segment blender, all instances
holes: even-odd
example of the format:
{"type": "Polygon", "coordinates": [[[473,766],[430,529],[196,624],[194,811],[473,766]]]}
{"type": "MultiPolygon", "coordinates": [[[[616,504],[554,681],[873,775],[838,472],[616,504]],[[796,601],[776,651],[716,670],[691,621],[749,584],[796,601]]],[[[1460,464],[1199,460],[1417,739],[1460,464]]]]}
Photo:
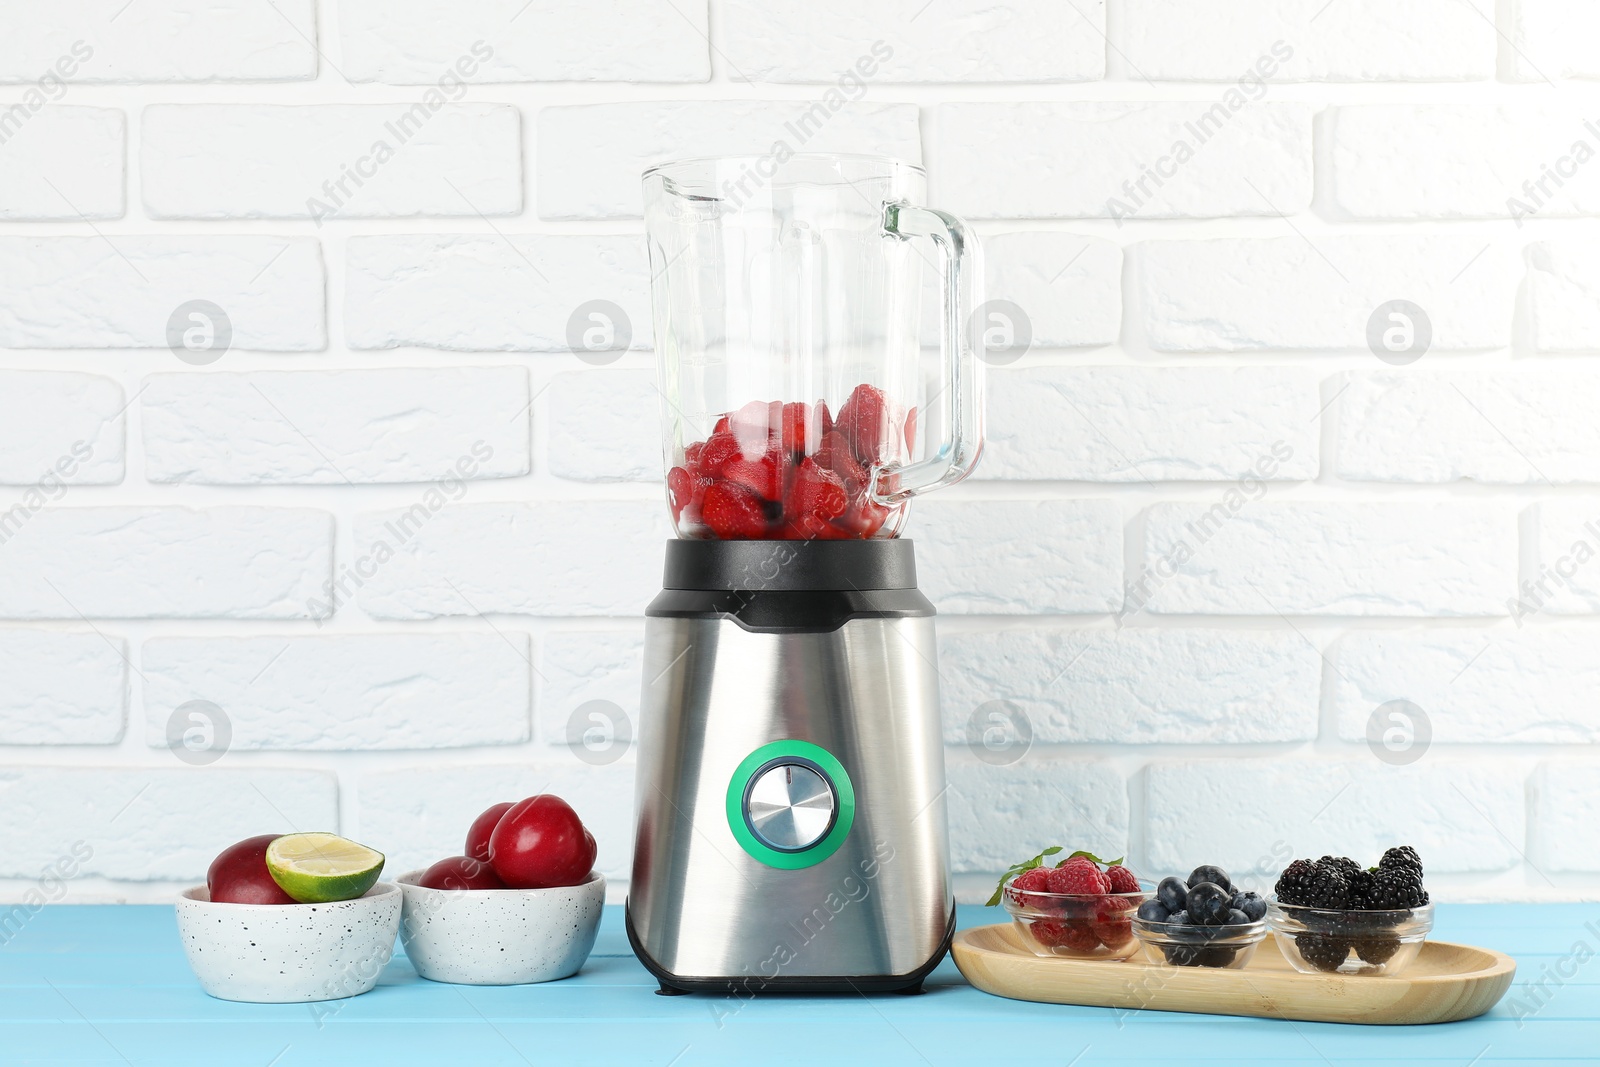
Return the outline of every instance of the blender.
{"type": "Polygon", "coordinates": [[[982,436],[981,324],[974,322],[982,275],[976,242],[959,219],[925,206],[925,174],[909,162],[865,157],[790,155],[780,141],[767,156],[676,161],[652,167],[643,178],[669,503],[677,537],[667,543],[663,589],[648,607],[636,791],[636,839],[625,923],[634,950],[664,992],[915,991],[949,947],[956,919],[949,870],[933,606],[918,590],[912,541],[902,536],[912,496],[963,479],[977,462],[982,436]],[[938,344],[923,345],[924,281],[937,280],[938,344]]]}

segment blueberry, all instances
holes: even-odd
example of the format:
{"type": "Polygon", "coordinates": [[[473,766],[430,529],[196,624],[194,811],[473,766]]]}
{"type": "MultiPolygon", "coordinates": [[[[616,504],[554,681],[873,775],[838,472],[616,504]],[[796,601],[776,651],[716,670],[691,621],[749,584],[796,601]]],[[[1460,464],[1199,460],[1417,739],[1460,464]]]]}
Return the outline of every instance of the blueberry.
{"type": "Polygon", "coordinates": [[[1156,899],[1150,899],[1141,904],[1136,913],[1138,919],[1150,922],[1168,922],[1169,912],[1163,903],[1156,899]]]}
{"type": "Polygon", "coordinates": [[[1210,946],[1195,951],[1195,965],[1216,968],[1224,968],[1232,964],[1238,953],[1238,948],[1231,946],[1210,946]]]}
{"type": "Polygon", "coordinates": [[[1233,885],[1226,871],[1214,865],[1203,865],[1196,868],[1188,878],[1188,885],[1192,887],[1208,882],[1216,885],[1231,894],[1233,890],[1233,885]]]}
{"type": "Polygon", "coordinates": [[[1228,914],[1227,925],[1242,925],[1247,924],[1251,921],[1245,912],[1236,908],[1230,908],[1228,914]]]}
{"type": "Polygon", "coordinates": [[[1244,913],[1250,922],[1260,921],[1265,915],[1267,908],[1266,902],[1255,892],[1246,892],[1235,895],[1231,903],[1232,907],[1244,913]]]}
{"type": "Polygon", "coordinates": [[[1186,900],[1188,892],[1188,886],[1183,880],[1175,876],[1170,876],[1161,880],[1156,891],[1156,899],[1167,908],[1169,912],[1181,910],[1186,907],[1186,900]]]}
{"type": "Polygon", "coordinates": [[[1227,922],[1230,908],[1230,896],[1226,890],[1216,883],[1202,882],[1190,889],[1187,900],[1187,910],[1193,924],[1204,926],[1217,926],[1227,922]]]}
{"type": "Polygon", "coordinates": [[[1190,923],[1189,913],[1185,910],[1178,910],[1178,911],[1170,913],[1167,922],[1178,925],[1186,925],[1190,923]]]}

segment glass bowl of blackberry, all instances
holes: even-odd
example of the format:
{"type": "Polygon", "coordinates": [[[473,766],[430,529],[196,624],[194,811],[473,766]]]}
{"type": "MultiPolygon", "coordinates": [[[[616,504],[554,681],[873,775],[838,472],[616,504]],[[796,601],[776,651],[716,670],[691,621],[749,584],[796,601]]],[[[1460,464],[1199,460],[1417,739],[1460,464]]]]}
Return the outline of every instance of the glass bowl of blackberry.
{"type": "Polygon", "coordinates": [[[1286,960],[1302,973],[1372,976],[1397,976],[1416,958],[1433,926],[1434,909],[1423,883],[1422,863],[1415,850],[1407,845],[1388,849],[1375,867],[1364,868],[1348,857],[1323,856],[1321,860],[1298,859],[1289,865],[1279,877],[1266,919],[1286,960]]]}
{"type": "Polygon", "coordinates": [[[1039,956],[1118,961],[1130,958],[1139,948],[1132,931],[1133,914],[1150,897],[1149,883],[1142,883],[1126,868],[1114,863],[1102,870],[1099,864],[1074,857],[1057,867],[1038,866],[1003,879],[998,895],[1025,945],[1039,956]]]}
{"type": "Polygon", "coordinates": [[[1186,878],[1173,876],[1162,879],[1153,895],[1138,908],[1131,927],[1150,962],[1179,966],[1239,969],[1247,965],[1267,933],[1267,903],[1258,894],[1236,888],[1227,872],[1215,865],[1201,865],[1186,878]]]}

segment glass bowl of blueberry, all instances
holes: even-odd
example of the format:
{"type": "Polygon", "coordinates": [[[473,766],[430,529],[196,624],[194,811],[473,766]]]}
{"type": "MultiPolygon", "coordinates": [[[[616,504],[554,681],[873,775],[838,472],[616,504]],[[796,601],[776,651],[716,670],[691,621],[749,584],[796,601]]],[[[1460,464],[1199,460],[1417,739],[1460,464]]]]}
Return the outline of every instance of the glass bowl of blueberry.
{"type": "Polygon", "coordinates": [[[1415,850],[1408,845],[1388,849],[1375,867],[1364,868],[1348,857],[1323,856],[1321,860],[1297,859],[1279,877],[1267,919],[1286,959],[1297,970],[1307,974],[1398,975],[1417,957],[1433,924],[1433,905],[1422,883],[1422,864],[1415,850]]]}
{"type": "Polygon", "coordinates": [[[1007,872],[990,903],[1003,903],[1023,941],[1036,955],[1116,961],[1131,957],[1139,946],[1132,932],[1133,915],[1150,896],[1148,883],[1141,884],[1134,874],[1117,860],[1105,862],[1088,853],[1076,852],[1053,868],[1044,861],[1061,849],[1053,848],[1007,872]]]}
{"type": "Polygon", "coordinates": [[[1267,902],[1255,893],[1236,889],[1226,871],[1214,865],[1201,865],[1185,879],[1175,876],[1166,877],[1156,887],[1154,896],[1139,906],[1131,927],[1150,961],[1169,965],[1236,969],[1246,967],[1267,932],[1267,902]]]}

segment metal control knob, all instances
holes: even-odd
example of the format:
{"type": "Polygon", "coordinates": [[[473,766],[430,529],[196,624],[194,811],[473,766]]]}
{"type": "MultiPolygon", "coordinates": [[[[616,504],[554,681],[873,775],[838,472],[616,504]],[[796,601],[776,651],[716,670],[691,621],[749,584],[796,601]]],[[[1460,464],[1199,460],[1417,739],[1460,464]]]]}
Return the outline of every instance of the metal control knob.
{"type": "Polygon", "coordinates": [[[798,852],[809,848],[826,837],[834,823],[839,805],[833,784],[821,770],[808,763],[776,761],[761,769],[752,779],[744,800],[745,818],[752,833],[766,846],[782,852],[798,852]]]}

